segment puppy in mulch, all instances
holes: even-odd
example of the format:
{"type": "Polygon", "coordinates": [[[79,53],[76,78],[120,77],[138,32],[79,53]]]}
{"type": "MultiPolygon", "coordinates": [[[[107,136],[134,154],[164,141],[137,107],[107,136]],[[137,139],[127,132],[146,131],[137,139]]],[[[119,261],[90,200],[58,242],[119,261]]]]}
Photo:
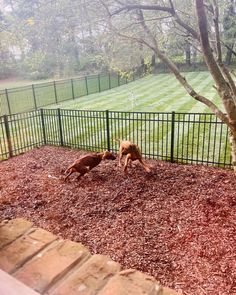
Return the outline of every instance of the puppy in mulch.
{"type": "Polygon", "coordinates": [[[111,160],[115,160],[116,158],[113,153],[112,153],[108,151],[103,151],[105,152],[97,153],[91,153],[81,157],[77,160],[71,165],[66,169],[65,174],[69,173],[68,174],[65,178],[64,181],[66,181],[69,177],[69,176],[75,172],[76,172],[80,173],[76,180],[78,180],[84,175],[94,168],[95,167],[99,165],[101,161],[106,159],[111,160]]]}
{"type": "Polygon", "coordinates": [[[124,171],[127,172],[127,169],[129,162],[132,163],[132,161],[138,160],[141,164],[147,173],[151,171],[149,166],[143,161],[140,149],[138,146],[138,145],[126,140],[115,139],[115,141],[118,141],[120,146],[119,149],[119,156],[118,154],[119,160],[119,165],[121,168],[121,160],[124,154],[125,155],[126,155],[125,163],[124,167],[124,171]]]}

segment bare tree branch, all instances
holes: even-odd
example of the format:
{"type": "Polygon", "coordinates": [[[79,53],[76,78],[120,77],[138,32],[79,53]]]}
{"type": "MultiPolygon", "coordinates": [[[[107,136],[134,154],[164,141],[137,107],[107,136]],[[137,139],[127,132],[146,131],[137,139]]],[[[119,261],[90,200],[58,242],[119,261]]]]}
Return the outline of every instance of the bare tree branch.
{"type": "Polygon", "coordinates": [[[197,31],[196,31],[190,26],[186,23],[184,22],[183,21],[176,12],[175,8],[174,7],[173,1],[171,0],[169,0],[170,4],[171,7],[173,11],[172,16],[173,16],[175,21],[188,32],[192,35],[195,39],[200,40],[197,31]]]}
{"type": "Polygon", "coordinates": [[[177,79],[182,85],[190,96],[208,106],[215,115],[223,122],[234,132],[233,126],[231,125],[230,121],[226,115],[211,101],[205,97],[197,93],[187,81],[185,77],[181,75],[180,71],[178,69],[175,65],[166,55],[162,53],[158,47],[156,40],[149,29],[146,25],[143,15],[142,11],[140,11],[139,16],[140,22],[143,28],[147,35],[153,43],[154,51],[159,58],[165,63],[174,74],[177,79]]]}
{"type": "Polygon", "coordinates": [[[112,15],[115,15],[120,13],[124,11],[128,11],[137,9],[144,10],[160,11],[167,12],[171,14],[175,13],[174,12],[171,8],[163,6],[157,5],[150,5],[132,4],[127,4],[113,12],[112,15]]]}
{"type": "Polygon", "coordinates": [[[218,63],[222,64],[222,55],[220,39],[219,24],[219,9],[218,4],[216,0],[213,0],[214,7],[213,8],[214,18],[213,20],[215,29],[216,41],[217,55],[218,63]]]}
{"type": "Polygon", "coordinates": [[[104,1],[102,0],[100,0],[101,5],[102,4],[105,9],[107,13],[109,18],[111,17],[111,13],[108,7],[104,1]]]}
{"type": "Polygon", "coordinates": [[[229,85],[227,84],[221,71],[215,60],[210,46],[208,33],[207,26],[207,21],[205,12],[204,7],[203,0],[195,0],[198,19],[202,50],[204,55],[205,60],[207,64],[213,78],[216,84],[217,90],[222,100],[224,106],[229,118],[231,124],[236,128],[236,106],[233,98],[231,93],[229,85]]]}
{"type": "MultiPolygon", "coordinates": [[[[171,18],[171,16],[166,16],[164,17],[160,17],[148,19],[147,18],[146,22],[149,22],[161,20],[171,18]]],[[[123,30],[127,30],[126,29],[131,27],[135,25],[139,25],[141,23],[139,22],[135,22],[127,26],[122,28],[123,30]]]]}
{"type": "Polygon", "coordinates": [[[228,82],[230,88],[232,92],[232,97],[234,100],[235,105],[236,103],[236,87],[234,82],[231,76],[229,71],[228,70],[224,65],[225,64],[221,63],[220,66],[225,78],[228,82]]]}
{"type": "Polygon", "coordinates": [[[182,27],[190,33],[195,39],[199,40],[199,36],[197,32],[190,26],[181,19],[176,12],[173,5],[173,2],[170,0],[170,3],[171,7],[162,6],[158,5],[149,5],[131,4],[127,4],[118,9],[111,14],[114,15],[115,15],[120,13],[124,11],[128,11],[137,9],[142,10],[161,11],[166,12],[173,16],[176,22],[182,27]]]}
{"type": "Polygon", "coordinates": [[[221,42],[223,45],[224,46],[235,56],[236,56],[236,51],[234,51],[231,47],[226,44],[221,40],[221,42]]]}

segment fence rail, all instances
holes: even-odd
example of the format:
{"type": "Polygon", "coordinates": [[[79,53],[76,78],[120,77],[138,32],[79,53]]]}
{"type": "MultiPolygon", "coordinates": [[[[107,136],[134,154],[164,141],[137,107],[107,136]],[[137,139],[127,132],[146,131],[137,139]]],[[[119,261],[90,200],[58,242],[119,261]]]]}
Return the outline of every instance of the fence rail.
{"type": "Polygon", "coordinates": [[[141,148],[143,155],[149,158],[167,160],[173,162],[177,162],[203,164],[209,164],[224,167],[231,167],[230,148],[228,142],[228,131],[227,126],[220,122],[214,114],[188,113],[157,113],[102,111],[70,110],[55,109],[41,109],[26,113],[4,116],[0,117],[0,158],[5,159],[31,149],[37,146],[45,145],[68,146],[86,150],[98,151],[108,149],[108,150],[117,151],[118,147],[114,139],[118,138],[130,140],[138,144],[141,148]]]}
{"type": "Polygon", "coordinates": [[[30,85],[22,87],[0,90],[0,116],[5,115],[9,115],[38,109],[51,104],[56,104],[68,100],[91,94],[96,93],[120,86],[134,80],[136,76],[132,76],[130,79],[124,78],[115,73],[94,75],[78,78],[70,79],[30,85]]]}

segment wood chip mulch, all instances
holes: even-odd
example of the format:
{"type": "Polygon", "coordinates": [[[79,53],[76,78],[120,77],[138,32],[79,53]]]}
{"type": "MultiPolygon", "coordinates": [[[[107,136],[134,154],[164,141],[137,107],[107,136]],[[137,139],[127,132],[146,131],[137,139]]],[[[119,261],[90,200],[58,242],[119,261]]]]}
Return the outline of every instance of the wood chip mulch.
{"type": "Polygon", "coordinates": [[[62,179],[62,172],[76,159],[86,152],[58,147],[42,147],[0,163],[0,220],[22,217],[32,221],[36,225],[68,239],[81,242],[89,248],[91,252],[108,255],[125,268],[136,268],[157,278],[162,284],[188,295],[217,295],[236,294],[236,178],[232,171],[204,166],[181,165],[152,160],[146,160],[152,167],[152,171],[148,175],[138,163],[129,168],[127,176],[118,165],[118,160],[103,162],[78,182],[75,175],[65,184],[62,179]]]}

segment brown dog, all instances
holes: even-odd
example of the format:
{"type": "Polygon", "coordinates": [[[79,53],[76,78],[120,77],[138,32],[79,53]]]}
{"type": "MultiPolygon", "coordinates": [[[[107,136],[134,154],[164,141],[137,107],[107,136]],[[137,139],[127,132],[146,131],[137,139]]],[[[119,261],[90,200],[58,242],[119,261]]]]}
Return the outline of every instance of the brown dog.
{"type": "Polygon", "coordinates": [[[116,158],[112,153],[108,151],[105,151],[101,153],[93,153],[83,156],[77,160],[70,166],[69,166],[65,172],[66,173],[68,173],[64,180],[65,182],[71,174],[75,172],[81,173],[80,174],[77,178],[79,181],[79,178],[87,173],[92,169],[98,165],[101,161],[106,159],[115,160],[116,158]]]}
{"type": "Polygon", "coordinates": [[[127,171],[127,167],[130,160],[131,161],[139,160],[143,167],[147,172],[149,172],[151,171],[147,164],[146,164],[143,162],[141,153],[140,149],[137,144],[135,144],[129,141],[124,141],[117,139],[115,140],[118,141],[120,145],[119,152],[119,165],[121,168],[121,160],[123,156],[123,155],[127,155],[126,158],[124,167],[124,171],[127,171]]]}

